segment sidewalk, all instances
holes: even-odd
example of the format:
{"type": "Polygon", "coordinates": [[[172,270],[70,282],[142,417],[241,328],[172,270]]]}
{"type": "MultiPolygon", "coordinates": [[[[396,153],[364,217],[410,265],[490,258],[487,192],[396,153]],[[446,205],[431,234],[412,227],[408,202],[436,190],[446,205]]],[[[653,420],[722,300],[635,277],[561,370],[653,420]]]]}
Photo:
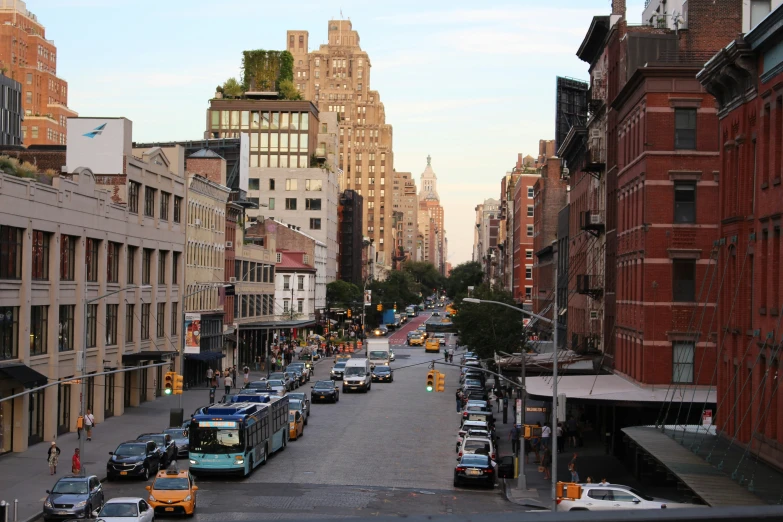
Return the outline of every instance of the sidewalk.
{"type": "MultiPolygon", "coordinates": [[[[57,475],[50,477],[47,459],[49,440],[35,445],[24,452],[8,454],[0,457],[0,500],[4,500],[13,506],[14,499],[18,499],[18,522],[27,522],[39,516],[46,496],[45,491],[51,488],[57,479],[70,474],[70,464],[74,449],[78,447],[77,433],[68,433],[58,436],[57,442],[62,451],[57,475]]],[[[89,475],[97,475],[102,481],[105,477],[106,463],[109,457],[108,453],[115,450],[118,444],[144,433],[159,432],[169,427],[169,413],[171,408],[178,408],[180,396],[163,396],[134,408],[128,408],[122,416],[113,417],[97,425],[93,431],[92,441],[85,443],[82,465],[89,475]]],[[[208,388],[194,388],[183,393],[183,407],[186,420],[199,407],[209,404],[208,388]]],[[[251,379],[256,380],[266,376],[266,372],[251,371],[251,379]]],[[[223,396],[222,388],[216,392],[216,401],[223,396]]],[[[14,520],[12,511],[9,515],[9,521],[14,520]]]]}

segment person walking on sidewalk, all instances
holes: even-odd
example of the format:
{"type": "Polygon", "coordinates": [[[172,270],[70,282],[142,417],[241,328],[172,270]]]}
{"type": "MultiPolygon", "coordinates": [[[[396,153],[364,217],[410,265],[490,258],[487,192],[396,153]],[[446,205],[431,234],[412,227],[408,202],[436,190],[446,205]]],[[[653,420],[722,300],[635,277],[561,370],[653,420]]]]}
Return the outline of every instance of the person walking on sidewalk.
{"type": "Polygon", "coordinates": [[[556,433],[557,441],[557,452],[562,453],[564,449],[566,440],[565,439],[565,434],[562,422],[558,422],[556,433]]]}
{"type": "Polygon", "coordinates": [[[52,441],[49,449],[48,450],[48,457],[47,459],[50,471],[50,475],[54,475],[57,471],[57,467],[59,455],[61,452],[60,448],[57,446],[55,441],[52,441]]]}
{"type": "Polygon", "coordinates": [[[231,369],[231,375],[233,383],[236,383],[237,381],[237,367],[234,365],[231,369]]]}
{"type": "Polygon", "coordinates": [[[577,468],[577,458],[578,456],[576,452],[573,455],[571,460],[568,466],[571,476],[571,482],[578,483],[579,481],[579,476],[577,468]]]}
{"type": "Polygon", "coordinates": [[[81,468],[80,453],[78,448],[76,448],[72,457],[72,474],[76,475],[80,473],[81,468]]]}
{"type": "Polygon", "coordinates": [[[508,415],[508,411],[509,399],[507,395],[504,395],[502,400],[503,406],[503,423],[507,425],[508,415]]]}
{"type": "Polygon", "coordinates": [[[206,370],[206,375],[208,386],[212,381],[214,373],[211,367],[208,367],[207,372],[206,370]]]}
{"type": "Polygon", "coordinates": [[[226,374],[228,375],[224,378],[224,383],[225,395],[229,395],[233,386],[233,380],[230,374],[226,374]]]}
{"type": "Polygon", "coordinates": [[[90,409],[88,409],[84,418],[84,423],[86,434],[86,440],[91,442],[91,436],[92,430],[95,424],[95,419],[92,414],[90,409]]]}
{"type": "Polygon", "coordinates": [[[246,365],[243,369],[243,382],[246,387],[249,382],[250,378],[249,373],[250,370],[246,365]]]}
{"type": "Polygon", "coordinates": [[[503,393],[500,387],[498,386],[495,391],[495,398],[498,414],[500,411],[500,407],[501,401],[503,398],[503,393]]]}
{"type": "Polygon", "coordinates": [[[511,441],[512,452],[515,456],[518,455],[519,449],[519,445],[521,430],[519,424],[515,424],[512,429],[509,436],[511,441]]]}
{"type": "Polygon", "coordinates": [[[551,439],[551,429],[549,425],[545,424],[542,428],[542,435],[541,439],[542,443],[542,449],[551,449],[550,441],[551,439]]]}
{"type": "Polygon", "coordinates": [[[546,480],[551,480],[551,476],[552,454],[550,449],[546,449],[543,454],[541,462],[542,468],[543,466],[544,478],[546,480]]]}

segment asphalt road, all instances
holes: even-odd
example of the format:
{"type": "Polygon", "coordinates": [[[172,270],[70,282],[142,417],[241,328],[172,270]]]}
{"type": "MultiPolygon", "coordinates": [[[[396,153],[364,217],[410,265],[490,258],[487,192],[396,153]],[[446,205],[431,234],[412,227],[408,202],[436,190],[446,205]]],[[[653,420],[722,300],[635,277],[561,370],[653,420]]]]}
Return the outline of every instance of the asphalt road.
{"type": "MultiPolygon", "coordinates": [[[[290,442],[286,450],[273,456],[269,462],[244,479],[196,479],[199,487],[196,519],[200,521],[269,519],[313,517],[322,518],[368,515],[462,514],[519,511],[523,509],[504,500],[497,486],[494,491],[478,489],[457,489],[451,486],[455,461],[454,444],[459,419],[454,407],[454,395],[457,385],[457,369],[446,368],[446,393],[426,392],[427,361],[434,359],[435,355],[425,355],[423,348],[396,345],[395,349],[394,382],[387,384],[374,383],[369,393],[342,394],[338,404],[315,404],[309,422],[300,440],[290,442]]],[[[122,496],[145,496],[144,482],[109,482],[105,486],[107,498],[122,496]]],[[[425,318],[421,315],[391,336],[392,342],[419,323],[425,318]]],[[[327,378],[331,362],[325,361],[317,366],[315,378],[327,378]]],[[[309,391],[310,384],[299,389],[309,391]]]]}

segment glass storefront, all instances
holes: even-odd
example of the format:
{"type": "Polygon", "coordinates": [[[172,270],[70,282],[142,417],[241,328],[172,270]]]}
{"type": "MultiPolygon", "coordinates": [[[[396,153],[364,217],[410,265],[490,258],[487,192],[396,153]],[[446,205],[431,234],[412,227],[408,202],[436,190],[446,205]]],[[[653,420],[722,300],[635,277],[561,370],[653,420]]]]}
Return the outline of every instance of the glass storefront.
{"type": "Polygon", "coordinates": [[[115,380],[116,374],[109,374],[104,376],[105,380],[104,393],[104,417],[109,418],[114,416],[115,385],[115,380]]]}

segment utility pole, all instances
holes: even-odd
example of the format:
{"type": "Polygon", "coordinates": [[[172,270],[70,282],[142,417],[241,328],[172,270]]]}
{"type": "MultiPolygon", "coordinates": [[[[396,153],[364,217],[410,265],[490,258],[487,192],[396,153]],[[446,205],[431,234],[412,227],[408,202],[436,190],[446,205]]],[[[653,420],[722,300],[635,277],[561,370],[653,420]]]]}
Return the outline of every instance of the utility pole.
{"type": "MultiPolygon", "coordinates": [[[[558,361],[558,317],[557,294],[555,291],[555,296],[553,310],[553,318],[552,322],[553,326],[553,386],[552,421],[552,432],[550,437],[551,445],[550,451],[552,456],[551,486],[552,506],[552,512],[557,511],[557,498],[556,494],[557,472],[557,407],[558,361]]],[[[555,268],[553,281],[557,282],[557,269],[555,268]]]]}

